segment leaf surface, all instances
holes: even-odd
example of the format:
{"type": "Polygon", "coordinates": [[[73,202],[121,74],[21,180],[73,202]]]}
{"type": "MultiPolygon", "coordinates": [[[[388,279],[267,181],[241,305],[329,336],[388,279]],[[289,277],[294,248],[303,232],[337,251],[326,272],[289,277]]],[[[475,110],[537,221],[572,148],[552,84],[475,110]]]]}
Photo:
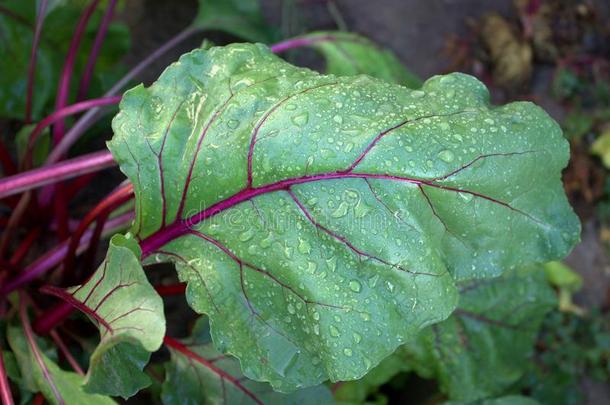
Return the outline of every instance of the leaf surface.
{"type": "Polygon", "coordinates": [[[51,404],[80,405],[84,404],[99,405],[106,405],[117,404],[110,398],[95,394],[86,393],[82,386],[84,378],[75,373],[63,370],[42,351],[40,354],[46,368],[44,372],[36,361],[32,350],[29,346],[22,330],[17,327],[8,327],[7,338],[19,365],[22,376],[27,376],[28,381],[23,380],[25,385],[34,391],[40,391],[51,404]]]}
{"type": "Polygon", "coordinates": [[[215,349],[210,339],[206,318],[200,318],[196,324],[191,338],[181,343],[189,351],[188,355],[175,348],[170,348],[171,358],[170,362],[166,363],[166,378],[162,390],[162,400],[165,405],[181,404],[267,404],[306,405],[333,404],[332,396],[329,389],[323,385],[298,391],[291,394],[276,393],[268,384],[255,382],[244,377],[240,370],[239,362],[232,357],[223,355],[215,349]]]}
{"type": "Polygon", "coordinates": [[[403,85],[410,88],[417,89],[423,84],[422,80],[406,68],[392,51],[383,48],[367,38],[354,33],[335,31],[316,32],[305,35],[299,38],[311,44],[309,46],[320,52],[326,60],[326,72],[340,76],[348,76],[360,74],[365,74],[391,82],[403,85]]]}
{"type": "Polygon", "coordinates": [[[100,330],[101,341],[91,356],[89,368],[84,387],[89,392],[128,398],[150,384],[150,379],[142,370],[150,358],[150,353],[159,349],[165,333],[165,322],[162,299],[149,283],[139,262],[140,251],[136,242],[121,235],[115,235],[111,240],[106,259],[90,279],[84,284],[67,290],[67,295],[56,293],[88,314],[100,330]]]}
{"type": "Polygon", "coordinates": [[[526,370],[540,325],[546,313],[556,305],[555,294],[546,281],[542,267],[526,267],[506,274],[496,279],[465,282],[460,285],[461,294],[459,307],[449,319],[425,329],[414,344],[408,344],[401,348],[401,354],[422,376],[438,378],[443,391],[456,400],[472,401],[499,395],[519,379],[526,370]]]}
{"type": "Polygon", "coordinates": [[[433,77],[418,91],[371,78],[325,76],[291,65],[276,57],[263,45],[240,44],[190,52],[173,65],[149,88],[138,86],[125,94],[113,123],[114,136],[108,147],[133,184],[136,196],[136,218],[132,232],[139,240],[146,260],[175,262],[181,280],[188,282],[187,299],[196,312],[209,314],[213,339],[218,349],[239,358],[246,377],[266,381],[284,391],[317,384],[329,378],[334,381],[359,378],[422,328],[445,319],[456,306],[457,294],[452,278],[492,277],[513,266],[564,256],[578,239],[579,224],[563,193],[559,173],[568,160],[568,145],[556,123],[531,102],[490,107],[486,88],[474,78],[461,74],[433,77]]]}

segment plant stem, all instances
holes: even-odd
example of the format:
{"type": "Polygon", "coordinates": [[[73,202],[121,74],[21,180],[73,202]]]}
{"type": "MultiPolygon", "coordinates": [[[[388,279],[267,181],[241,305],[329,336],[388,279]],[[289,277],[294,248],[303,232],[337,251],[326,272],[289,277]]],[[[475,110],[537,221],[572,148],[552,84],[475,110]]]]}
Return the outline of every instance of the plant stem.
{"type": "MultiPolygon", "coordinates": [[[[70,274],[74,266],[76,252],[80,244],[80,240],[86,231],[94,221],[99,220],[103,216],[107,217],[111,212],[119,207],[133,197],[133,187],[130,183],[117,189],[111,193],[93,208],[82,220],[79,224],[77,229],[73,232],[70,238],[69,247],[64,262],[64,276],[70,274]]],[[[99,236],[100,229],[96,226],[92,235],[91,242],[96,244],[96,240],[99,236]]]]}
{"type": "Polygon", "coordinates": [[[270,46],[270,50],[274,53],[280,53],[292,49],[305,46],[309,46],[316,42],[323,40],[324,36],[318,37],[298,37],[289,39],[275,44],[270,46]]]}
{"type": "Polygon", "coordinates": [[[28,316],[25,300],[25,295],[22,291],[19,298],[19,312],[25,336],[36,362],[40,368],[45,379],[48,383],[58,403],[63,404],[64,401],[43,359],[33,333],[29,319],[29,314],[28,316]]]}
{"type": "Polygon", "coordinates": [[[43,24],[46,12],[48,1],[46,0],[41,0],[38,9],[34,31],[28,71],[28,78],[26,94],[26,99],[25,124],[31,122],[32,110],[33,89],[35,80],[35,75],[37,55],[38,46],[40,39],[43,24]]]}
{"type": "Polygon", "coordinates": [[[104,150],[81,156],[52,165],[35,169],[12,176],[7,177],[0,180],[0,199],[32,189],[89,173],[105,169],[116,165],[110,152],[105,150],[104,150]]]}
{"type": "MultiPolygon", "coordinates": [[[[70,87],[70,82],[73,72],[77,54],[81,42],[88,22],[100,0],[92,0],[87,8],[83,12],[80,17],[73,35],[58,86],[56,101],[56,110],[60,110],[66,106],[68,99],[70,87]]],[[[55,126],[53,133],[54,145],[60,141],[64,134],[65,129],[63,120],[59,120],[55,126]]]]}
{"type": "Polygon", "coordinates": [[[164,285],[158,285],[154,287],[157,292],[160,296],[166,296],[181,295],[185,293],[186,285],[185,283],[176,283],[178,284],[164,285]]]}
{"type": "Polygon", "coordinates": [[[98,56],[105,37],[107,33],[109,25],[112,19],[117,0],[110,0],[97,32],[92,49],[89,55],[86,67],[80,82],[77,94],[77,101],[84,99],[86,95],[98,56]]]}
{"type": "Polygon", "coordinates": [[[31,158],[34,146],[37,139],[45,128],[67,116],[71,115],[94,108],[119,103],[121,96],[116,96],[112,97],[105,97],[79,102],[58,110],[46,117],[38,123],[32,132],[29,137],[28,144],[24,157],[24,167],[31,167],[31,158]]]}
{"type": "MultiPolygon", "coordinates": [[[[169,50],[190,36],[199,31],[199,29],[191,27],[182,31],[172,38],[135,66],[103,96],[110,97],[115,95],[143,70],[169,50]]],[[[49,155],[45,164],[50,164],[56,162],[63,156],[82,134],[94,124],[99,119],[98,115],[100,108],[92,108],[79,119],[71,129],[67,132],[49,155]]]]}
{"type": "MultiPolygon", "coordinates": [[[[5,297],[11,292],[32,281],[53,268],[62,262],[68,250],[69,241],[65,240],[49,251],[27,267],[13,279],[4,285],[0,287],[0,297],[5,297]]],[[[104,235],[112,234],[129,223],[133,218],[133,213],[129,212],[108,220],[104,228],[104,235]]],[[[93,232],[92,230],[88,230],[81,239],[77,253],[80,254],[88,245],[93,232]]]]}
{"type": "Polygon", "coordinates": [[[0,345],[0,399],[2,400],[2,404],[7,405],[14,405],[14,401],[12,395],[9,382],[7,376],[6,367],[5,369],[2,351],[2,347],[0,345]]]}

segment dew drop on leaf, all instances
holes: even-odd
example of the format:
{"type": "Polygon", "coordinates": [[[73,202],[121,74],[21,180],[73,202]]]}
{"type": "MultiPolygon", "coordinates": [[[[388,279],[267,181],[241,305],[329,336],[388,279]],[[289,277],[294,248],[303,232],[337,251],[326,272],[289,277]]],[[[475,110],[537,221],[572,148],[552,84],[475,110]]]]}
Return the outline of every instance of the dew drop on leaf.
{"type": "Polygon", "coordinates": [[[309,119],[309,114],[308,112],[304,112],[304,113],[297,115],[292,118],[292,122],[298,127],[302,127],[306,125],[309,119]]]}

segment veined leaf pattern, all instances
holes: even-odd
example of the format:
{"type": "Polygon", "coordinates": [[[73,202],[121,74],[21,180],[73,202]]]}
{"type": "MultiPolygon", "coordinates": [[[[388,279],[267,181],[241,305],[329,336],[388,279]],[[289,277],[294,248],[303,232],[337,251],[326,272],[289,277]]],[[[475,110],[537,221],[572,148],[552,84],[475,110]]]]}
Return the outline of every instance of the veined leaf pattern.
{"type": "Polygon", "coordinates": [[[135,188],[136,218],[132,233],[139,239],[145,260],[175,262],[181,280],[188,282],[187,299],[195,311],[209,315],[216,347],[239,358],[246,377],[270,382],[277,390],[288,391],[330,379],[334,381],[358,378],[425,326],[444,320],[456,306],[457,294],[453,279],[486,278],[521,264],[564,256],[578,239],[579,225],[563,193],[559,175],[568,158],[568,145],[556,123],[532,103],[514,103],[500,107],[490,107],[486,88],[474,78],[460,74],[433,77],[416,91],[365,76],[345,77],[326,76],[283,62],[262,45],[240,44],[190,52],[169,68],[151,88],[139,86],[126,93],[113,123],[115,135],[108,146],[135,188]]]}

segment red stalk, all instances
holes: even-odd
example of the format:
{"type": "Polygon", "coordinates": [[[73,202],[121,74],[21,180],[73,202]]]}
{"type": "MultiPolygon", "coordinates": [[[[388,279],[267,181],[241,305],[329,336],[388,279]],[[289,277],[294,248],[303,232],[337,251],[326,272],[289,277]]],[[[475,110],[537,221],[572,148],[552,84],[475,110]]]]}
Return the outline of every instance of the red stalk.
{"type": "Polygon", "coordinates": [[[112,327],[94,310],[90,308],[80,301],[73,297],[73,295],[60,288],[52,286],[43,286],[39,291],[44,294],[48,294],[56,297],[61,299],[66,303],[75,308],[86,314],[94,319],[108,330],[112,330],[112,327]]]}
{"type": "Polygon", "coordinates": [[[42,231],[42,227],[36,227],[29,232],[13,254],[12,258],[10,260],[10,264],[14,266],[18,266],[28,252],[32,245],[39,237],[42,231]]]}
{"type": "MultiPolygon", "coordinates": [[[[56,246],[27,267],[13,279],[0,287],[0,297],[5,297],[11,292],[26,284],[52,269],[63,261],[67,252],[69,240],[66,240],[56,246]]],[[[111,234],[127,225],[133,218],[133,212],[128,213],[115,217],[108,221],[104,227],[104,234],[111,234]]],[[[93,231],[88,231],[81,239],[81,244],[77,252],[82,252],[89,242],[93,231]]]]}
{"type": "Polygon", "coordinates": [[[6,367],[5,369],[4,362],[2,352],[2,348],[0,345],[0,399],[2,400],[2,404],[7,405],[14,405],[14,401],[12,395],[9,382],[7,376],[6,367]]]}
{"type": "Polygon", "coordinates": [[[31,159],[32,150],[37,139],[45,128],[55,123],[65,117],[87,110],[97,107],[119,103],[121,96],[116,96],[112,97],[105,97],[79,102],[58,110],[46,117],[38,123],[30,135],[26,152],[24,158],[25,166],[30,167],[31,159]]]}
{"type": "Polygon", "coordinates": [[[96,35],[92,49],[89,55],[85,70],[81,79],[77,95],[77,101],[84,99],[85,95],[86,95],[98,56],[109,26],[113,16],[117,0],[110,0],[96,35]]]}
{"type": "MultiPolygon", "coordinates": [[[[76,253],[81,241],[82,237],[93,222],[107,216],[114,210],[119,207],[133,197],[133,186],[129,184],[119,188],[106,197],[91,210],[83,219],[79,224],[77,228],[72,235],[69,242],[68,249],[64,262],[64,276],[69,275],[73,270],[76,253]]],[[[91,242],[92,246],[96,238],[98,241],[102,231],[97,226],[92,235],[91,242]]]]}
{"type": "Polygon", "coordinates": [[[35,75],[37,55],[37,51],[47,7],[47,0],[41,0],[37,14],[31,51],[28,72],[28,78],[26,94],[26,100],[25,123],[31,122],[32,108],[33,90],[35,79],[35,75]]]}
{"type": "Polygon", "coordinates": [[[184,295],[186,288],[186,283],[178,283],[177,284],[165,285],[158,285],[154,287],[157,292],[161,296],[165,296],[184,295]]]}
{"type": "Polygon", "coordinates": [[[202,365],[221,378],[221,379],[226,380],[236,387],[256,403],[260,405],[264,405],[264,403],[252,392],[240,382],[240,380],[231,375],[219,368],[209,361],[191,350],[183,344],[177,340],[168,336],[164,336],[164,344],[170,348],[179,352],[191,360],[195,361],[202,365]]]}
{"type": "Polygon", "coordinates": [[[51,165],[20,173],[16,175],[0,179],[0,199],[39,187],[104,169],[116,165],[110,152],[103,150],[51,165]]]}
{"type": "Polygon", "coordinates": [[[67,347],[59,335],[56,331],[50,331],[50,335],[58,347],[60,351],[75,372],[82,376],[86,375],[76,360],[72,355],[67,347]]]}
{"type": "MultiPolygon", "coordinates": [[[[70,81],[72,76],[77,53],[89,20],[98,4],[100,0],[92,0],[88,7],[84,10],[77,24],[66,58],[58,86],[58,91],[56,101],[56,110],[60,110],[66,106],[68,99],[70,87],[70,81]]],[[[53,134],[54,144],[57,144],[63,136],[65,128],[63,120],[59,120],[55,126],[53,134]]]]}
{"type": "Polygon", "coordinates": [[[64,401],[56,386],[50,373],[43,359],[33,333],[29,319],[25,302],[25,294],[21,292],[19,301],[20,303],[19,308],[19,312],[25,336],[36,362],[40,368],[45,379],[48,383],[58,403],[63,404],[64,401]]]}

